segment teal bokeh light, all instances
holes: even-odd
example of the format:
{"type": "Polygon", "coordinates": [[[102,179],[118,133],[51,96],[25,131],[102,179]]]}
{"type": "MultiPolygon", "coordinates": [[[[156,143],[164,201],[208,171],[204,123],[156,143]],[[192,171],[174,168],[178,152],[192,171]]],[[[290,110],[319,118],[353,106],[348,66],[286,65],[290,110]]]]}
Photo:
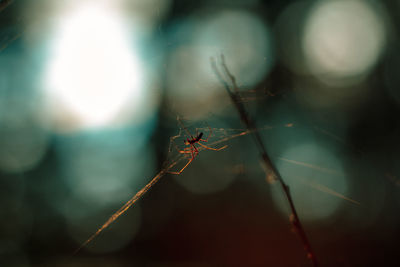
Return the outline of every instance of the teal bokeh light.
{"type": "MultiPolygon", "coordinates": [[[[339,160],[330,152],[313,141],[308,143],[302,143],[287,150],[279,157],[277,157],[277,167],[281,174],[291,189],[291,192],[299,214],[302,219],[311,221],[316,220],[322,220],[334,215],[334,213],[340,205],[348,192],[348,187],[346,177],[339,160]]],[[[281,191],[276,185],[271,188],[273,199],[280,210],[287,215],[287,203],[281,191]]]]}
{"type": "Polygon", "coordinates": [[[219,57],[223,53],[231,70],[236,76],[238,83],[242,86],[253,86],[265,78],[274,63],[273,40],[267,24],[255,13],[243,10],[222,9],[208,14],[200,12],[176,23],[175,27],[171,32],[171,39],[175,40],[174,47],[169,57],[166,82],[169,100],[175,112],[197,118],[201,118],[211,109],[215,111],[220,107],[218,97],[221,91],[220,84],[210,65],[210,57],[219,57]],[[202,104],[202,109],[193,110],[191,104],[193,99],[202,104]]]}
{"type": "Polygon", "coordinates": [[[48,147],[48,133],[44,128],[39,100],[39,95],[36,89],[33,85],[34,78],[37,72],[31,59],[27,54],[23,53],[17,48],[10,48],[6,51],[0,54],[0,160],[0,169],[9,172],[21,172],[29,170],[35,167],[43,157],[48,147]]]}

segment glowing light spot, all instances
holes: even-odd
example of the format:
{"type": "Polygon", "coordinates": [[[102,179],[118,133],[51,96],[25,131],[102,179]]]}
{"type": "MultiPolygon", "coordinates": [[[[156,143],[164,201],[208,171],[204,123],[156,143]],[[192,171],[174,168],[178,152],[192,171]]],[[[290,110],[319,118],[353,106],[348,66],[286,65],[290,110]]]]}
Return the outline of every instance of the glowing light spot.
{"type": "Polygon", "coordinates": [[[48,143],[48,138],[47,133],[36,124],[29,122],[24,125],[8,125],[0,120],[0,126],[5,127],[0,129],[0,144],[1,148],[0,155],[0,167],[3,171],[12,172],[20,172],[34,168],[40,161],[43,157],[46,151],[48,143]]]}
{"type": "Polygon", "coordinates": [[[205,22],[197,32],[194,42],[202,47],[200,57],[208,59],[210,55],[218,55],[223,52],[228,61],[230,70],[234,73],[239,82],[246,85],[252,85],[258,82],[269,70],[273,63],[272,50],[272,46],[268,30],[265,24],[254,14],[241,11],[224,11],[205,22]]]}
{"type": "MultiPolygon", "coordinates": [[[[146,145],[147,136],[143,134],[143,129],[137,131],[137,126],[130,129],[116,129],[104,131],[96,131],[59,137],[55,147],[58,154],[63,163],[61,170],[63,174],[62,176],[70,193],[67,198],[54,197],[55,208],[64,215],[68,229],[73,239],[80,245],[98,228],[99,224],[105,221],[116,209],[115,205],[120,205],[132,197],[142,186],[144,180],[154,173],[154,156],[146,145]]],[[[129,212],[130,222],[124,222],[116,224],[99,239],[94,246],[86,246],[84,248],[97,252],[115,251],[129,243],[138,229],[140,221],[138,208],[136,205],[132,212],[129,212]]]]}
{"type": "MultiPolygon", "coordinates": [[[[355,201],[346,195],[348,187],[342,168],[338,160],[333,157],[330,153],[314,143],[308,143],[291,148],[286,151],[277,163],[277,166],[282,176],[290,186],[292,195],[300,216],[306,220],[318,220],[331,216],[341,203],[345,200],[355,203],[355,201]]],[[[273,198],[277,205],[283,213],[287,214],[287,205],[281,191],[275,185],[272,189],[273,198]]]]}
{"type": "Polygon", "coordinates": [[[217,192],[225,190],[234,180],[235,176],[230,174],[224,166],[227,166],[230,158],[222,154],[224,156],[221,156],[222,151],[203,151],[200,153],[204,154],[207,153],[207,155],[202,157],[196,157],[191,166],[185,169],[183,174],[181,175],[174,176],[175,180],[182,186],[187,190],[193,193],[198,194],[208,194],[217,192]],[[201,172],[203,175],[201,179],[195,174],[201,172]],[[218,165],[216,163],[218,157],[218,165]]]}
{"type": "Polygon", "coordinates": [[[127,107],[136,111],[140,111],[144,95],[142,83],[143,74],[141,65],[137,56],[129,45],[127,29],[122,16],[117,9],[113,9],[101,2],[89,2],[89,4],[77,7],[68,12],[60,21],[58,34],[53,43],[54,47],[52,57],[48,65],[44,83],[45,92],[52,111],[55,115],[55,120],[62,123],[77,124],[82,127],[89,127],[106,126],[116,120],[120,113],[126,111],[127,107]]]}
{"type": "MultiPolygon", "coordinates": [[[[385,30],[381,14],[378,12],[379,8],[374,8],[365,1],[330,0],[319,2],[311,12],[305,26],[303,42],[303,46],[310,69],[317,77],[329,82],[345,78],[355,78],[366,74],[376,62],[380,55],[385,43],[385,30]]],[[[342,83],[346,81],[341,80],[342,83]]]]}
{"type": "Polygon", "coordinates": [[[231,70],[235,75],[240,85],[251,86],[260,81],[268,72],[272,66],[273,62],[271,38],[267,27],[260,18],[249,12],[225,10],[208,16],[200,16],[200,19],[195,17],[179,25],[175,30],[173,39],[182,41],[181,45],[176,48],[171,55],[169,63],[167,79],[167,86],[171,95],[171,100],[180,104],[174,106],[179,113],[199,118],[205,114],[209,114],[208,106],[212,106],[213,112],[221,103],[213,97],[220,94],[220,84],[210,66],[210,56],[218,56],[223,53],[231,70]],[[197,103],[201,103],[201,109],[193,109],[193,97],[197,103]]]}
{"type": "Polygon", "coordinates": [[[70,187],[75,197],[84,201],[95,201],[97,206],[115,203],[120,203],[128,198],[140,188],[135,188],[135,183],[139,183],[153,172],[153,154],[144,147],[145,138],[131,131],[121,130],[108,132],[99,132],[76,136],[72,136],[60,138],[57,144],[57,151],[64,164],[62,169],[66,180],[66,184],[70,187]]]}
{"type": "Polygon", "coordinates": [[[0,145],[0,169],[3,171],[20,173],[34,168],[42,159],[48,146],[48,134],[44,129],[40,116],[37,93],[32,86],[32,65],[27,58],[11,53],[13,54],[2,54],[0,58],[0,145]]]}

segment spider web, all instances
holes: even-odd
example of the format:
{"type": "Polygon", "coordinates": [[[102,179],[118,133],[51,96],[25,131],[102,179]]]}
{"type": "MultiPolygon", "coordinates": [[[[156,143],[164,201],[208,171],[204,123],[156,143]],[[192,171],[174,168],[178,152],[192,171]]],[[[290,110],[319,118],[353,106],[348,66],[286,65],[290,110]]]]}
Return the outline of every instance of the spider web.
{"type": "MultiPolygon", "coordinates": [[[[104,230],[107,228],[147,193],[164,175],[169,173],[180,164],[188,160],[192,156],[188,153],[185,154],[178,152],[184,148],[184,139],[196,137],[192,134],[205,133],[203,134],[208,135],[210,139],[207,143],[208,146],[214,146],[222,144],[236,138],[248,135],[255,131],[237,128],[211,128],[211,126],[194,128],[192,127],[187,128],[180,122],[181,126],[177,135],[171,137],[170,140],[167,159],[164,163],[162,169],[140,190],[122,206],[109,217],[104,224],[79,247],[75,250],[74,255],[90,243],[104,230]],[[193,133],[188,130],[192,128],[195,129],[193,133]]],[[[348,201],[355,204],[360,204],[360,203],[333,190],[321,184],[313,182],[314,183],[308,185],[312,188],[348,201]]],[[[280,157],[274,157],[278,160],[282,160],[297,165],[303,166],[323,172],[336,172],[332,170],[304,162],[296,161],[280,157]]],[[[257,131],[265,131],[281,127],[293,127],[293,123],[288,123],[288,124],[276,126],[265,126],[257,128],[257,131]]],[[[207,149],[201,146],[197,146],[197,150],[200,152],[207,149]]]]}
{"type": "MultiPolygon", "coordinates": [[[[217,145],[220,149],[220,144],[224,143],[232,139],[249,134],[251,132],[245,129],[223,128],[212,128],[208,125],[201,127],[196,127],[196,128],[184,125],[180,118],[177,118],[178,122],[180,125],[179,133],[176,135],[171,137],[168,152],[168,158],[172,158],[172,161],[176,160],[177,156],[173,154],[177,153],[186,158],[190,158],[192,157],[191,153],[181,153],[186,149],[190,148],[190,146],[186,144],[187,140],[191,140],[197,137],[202,133],[202,139],[208,141],[201,141],[208,146],[213,147],[217,145]]],[[[204,147],[195,143],[197,151],[199,152],[208,148],[204,147]]],[[[266,126],[260,130],[266,130],[271,129],[274,127],[266,126]]]]}
{"type": "MultiPolygon", "coordinates": [[[[107,220],[102,226],[98,228],[96,232],[92,235],[79,247],[75,250],[74,254],[78,253],[82,248],[86,246],[90,243],[104,230],[108,227],[131,207],[149,191],[162,177],[173,169],[177,165],[186,159],[187,159],[187,154],[179,153],[179,150],[175,140],[182,138],[188,138],[183,135],[183,131],[187,131],[188,130],[184,126],[180,128],[179,134],[170,138],[169,152],[168,155],[167,160],[163,165],[163,167],[160,172],[155,175],[150,181],[120,208],[110,216],[107,220]],[[176,152],[172,149],[175,148],[176,152]]],[[[211,129],[219,134],[215,141],[207,144],[209,145],[215,145],[223,143],[235,138],[246,135],[251,131],[240,129],[206,128],[205,127],[201,128],[197,128],[197,131],[205,131],[211,129]],[[220,136],[223,138],[218,137],[220,136]]],[[[199,152],[205,149],[199,145],[198,150],[199,152]]]]}

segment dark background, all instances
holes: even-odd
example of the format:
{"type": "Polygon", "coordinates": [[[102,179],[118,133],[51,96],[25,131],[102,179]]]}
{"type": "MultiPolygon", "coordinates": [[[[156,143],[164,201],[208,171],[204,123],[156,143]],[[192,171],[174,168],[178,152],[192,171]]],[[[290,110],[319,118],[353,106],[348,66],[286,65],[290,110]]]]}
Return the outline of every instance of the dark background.
{"type": "MultiPolygon", "coordinates": [[[[140,14],[151,21],[139,34],[140,58],[151,72],[150,99],[142,98],[142,110],[151,107],[147,113],[116,114],[116,123],[87,126],[58,102],[48,111],[40,77],[46,72],[46,63],[55,56],[51,52],[51,35],[57,33],[57,14],[62,8],[49,1],[3,1],[0,18],[0,266],[310,266],[301,242],[292,229],[289,219],[289,210],[278,184],[267,182],[255,147],[249,135],[233,138],[234,134],[244,131],[238,116],[221,84],[213,76],[208,58],[224,53],[228,66],[237,78],[246,107],[260,129],[268,150],[291,189],[301,220],[321,266],[397,266],[398,259],[400,187],[399,144],[400,59],[398,33],[400,6],[397,1],[210,1],[124,1],[125,15],[131,18],[140,14]],[[208,143],[229,139],[212,147],[229,146],[221,151],[202,151],[180,176],[166,174],[142,199],[77,254],[72,253],[147,182],[179,154],[174,148],[169,152],[170,137],[183,133],[174,143],[182,150],[185,131],[176,119],[178,115],[193,136],[197,127],[206,136],[214,128],[208,143]],[[330,9],[314,27],[324,29],[305,45],[308,23],[323,5],[330,9]],[[231,24],[242,13],[262,24],[231,24]],[[222,14],[232,14],[219,33],[217,24],[201,25],[222,18],[222,14]],[[215,40],[201,41],[203,26],[214,31],[215,40]],[[334,19],[323,24],[323,18],[334,19]]],[[[86,41],[76,40],[77,48],[86,41]]],[[[87,103],[95,102],[101,92],[87,103]]],[[[182,169],[184,161],[173,170],[182,169]]]]}

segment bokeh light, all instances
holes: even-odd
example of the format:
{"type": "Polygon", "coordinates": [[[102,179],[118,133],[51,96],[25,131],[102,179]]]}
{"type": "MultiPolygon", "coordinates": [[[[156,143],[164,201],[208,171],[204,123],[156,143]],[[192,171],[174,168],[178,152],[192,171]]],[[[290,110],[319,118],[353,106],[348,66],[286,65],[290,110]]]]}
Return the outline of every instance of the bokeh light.
{"type": "Polygon", "coordinates": [[[342,0],[311,1],[209,0],[28,0],[18,1],[2,0],[0,4],[0,199],[0,266],[200,266],[307,266],[309,260],[295,233],[291,232],[291,211],[281,187],[263,167],[260,146],[244,128],[245,113],[256,124],[269,156],[290,188],[295,206],[320,266],[380,266],[384,257],[386,265],[397,265],[397,253],[400,193],[399,145],[400,79],[396,71],[400,66],[398,1],[342,0]],[[214,131],[207,144],[211,147],[228,146],[219,152],[203,149],[180,175],[164,173],[165,167],[174,162],[173,172],[180,170],[191,156],[176,150],[188,148],[183,141],[186,126],[195,138],[202,131],[206,137],[210,126],[214,131]],[[240,118],[221,81],[217,79],[210,62],[212,56],[221,70],[221,54],[239,86],[240,102],[246,111],[240,118]],[[162,177],[149,191],[73,257],[73,252],[126,203],[154,177],[162,177]],[[178,149],[168,145],[180,129],[182,135],[175,139],[178,149]],[[178,116],[184,125],[177,123],[178,116]]]}
{"type": "Polygon", "coordinates": [[[177,24],[171,34],[171,38],[179,41],[169,58],[167,74],[167,84],[170,101],[176,112],[198,118],[209,112],[208,107],[215,109],[219,106],[215,96],[221,95],[220,85],[210,66],[210,57],[218,57],[222,52],[226,57],[229,65],[233,73],[237,75],[238,82],[242,85],[251,86],[260,81],[270,69],[274,61],[272,40],[266,25],[256,14],[239,10],[221,10],[210,15],[206,15],[201,12],[177,24]],[[194,110],[192,106],[193,99],[202,104],[202,108],[194,110]]]}
{"type": "Polygon", "coordinates": [[[384,47],[386,35],[384,21],[384,15],[380,13],[378,5],[373,5],[366,1],[357,1],[331,0],[329,1],[316,2],[315,7],[311,9],[304,30],[303,47],[310,70],[320,79],[330,84],[339,85],[353,83],[358,81],[367,74],[379,58],[384,47]]]}
{"type": "Polygon", "coordinates": [[[158,24],[168,12],[171,6],[171,0],[120,0],[122,8],[127,15],[132,19],[135,24],[141,25],[142,31],[145,32],[150,33],[154,28],[158,27],[158,24]]]}
{"type": "Polygon", "coordinates": [[[46,151],[48,144],[48,135],[43,126],[40,110],[38,93],[32,85],[33,78],[30,74],[31,70],[29,69],[34,67],[27,56],[19,55],[12,53],[8,54],[0,54],[0,147],[0,169],[9,172],[20,172],[29,170],[37,165],[43,157],[46,151]]]}
{"type": "MultiPolygon", "coordinates": [[[[102,221],[106,220],[110,214],[116,210],[118,206],[130,199],[147,181],[155,172],[153,155],[146,145],[148,137],[145,133],[152,131],[154,124],[150,123],[139,128],[123,129],[88,133],[76,135],[57,137],[57,153],[63,164],[62,169],[63,177],[70,193],[66,197],[55,199],[53,205],[67,219],[67,225],[75,241],[79,245],[93,233],[102,221]],[[90,220],[93,224],[83,223],[90,220]]],[[[113,228],[92,250],[97,252],[112,251],[119,249],[130,241],[138,229],[140,212],[136,209],[124,223],[113,228]]]]}
{"type": "Polygon", "coordinates": [[[107,126],[124,123],[132,117],[137,118],[145,117],[152,110],[150,89],[145,87],[145,68],[138,55],[138,50],[132,42],[127,23],[117,5],[102,1],[89,1],[75,6],[62,14],[52,44],[53,48],[43,80],[44,92],[49,110],[55,122],[56,128],[67,129],[107,126]]]}
{"type": "Polygon", "coordinates": [[[227,151],[222,150],[220,151],[209,151],[205,150],[201,151],[192,164],[191,168],[186,170],[184,175],[174,176],[175,180],[188,191],[197,194],[208,194],[222,191],[228,187],[233,181],[235,177],[231,172],[227,172],[227,168],[224,166],[229,166],[229,162],[231,161],[231,157],[229,157],[229,149],[226,147],[227,151]],[[201,176],[195,175],[201,171],[201,176]],[[218,160],[218,164],[214,163],[218,160]]]}
{"type": "Polygon", "coordinates": [[[144,144],[146,144],[146,137],[144,134],[126,130],[116,130],[108,132],[104,132],[88,133],[84,135],[60,137],[58,143],[57,150],[63,163],[63,172],[70,188],[74,194],[84,201],[95,201],[101,204],[106,204],[118,202],[128,199],[133,195],[135,183],[140,183],[148,179],[147,175],[151,175],[154,167],[153,156],[144,144]]]}
{"type": "MultiPolygon", "coordinates": [[[[277,166],[282,176],[290,187],[293,198],[301,218],[305,220],[321,220],[333,215],[336,210],[344,200],[341,198],[332,194],[332,191],[345,196],[348,189],[347,181],[339,160],[328,151],[314,143],[303,143],[293,147],[284,152],[281,157],[278,157],[277,166]]],[[[288,214],[288,206],[283,194],[278,186],[273,186],[271,189],[273,198],[279,208],[283,214],[288,214]]]]}

